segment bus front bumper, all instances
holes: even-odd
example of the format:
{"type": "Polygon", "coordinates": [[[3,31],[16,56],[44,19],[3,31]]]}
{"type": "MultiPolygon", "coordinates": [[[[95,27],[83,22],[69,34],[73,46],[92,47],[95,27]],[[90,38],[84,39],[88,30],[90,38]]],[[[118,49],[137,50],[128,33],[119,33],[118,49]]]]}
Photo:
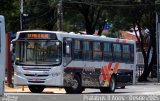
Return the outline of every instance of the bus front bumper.
{"type": "Polygon", "coordinates": [[[18,86],[25,85],[23,86],[32,85],[37,85],[52,86],[63,86],[63,78],[62,77],[64,76],[59,75],[57,76],[44,78],[40,77],[27,77],[18,75],[14,75],[14,85],[18,86]]]}

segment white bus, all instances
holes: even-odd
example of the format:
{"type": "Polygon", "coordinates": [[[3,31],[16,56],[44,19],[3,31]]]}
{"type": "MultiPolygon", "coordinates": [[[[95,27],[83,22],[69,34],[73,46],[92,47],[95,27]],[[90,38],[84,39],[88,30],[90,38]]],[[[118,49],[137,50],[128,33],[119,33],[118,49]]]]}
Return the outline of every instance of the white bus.
{"type": "Polygon", "coordinates": [[[5,67],[6,61],[6,44],[5,46],[6,42],[5,38],[6,40],[5,33],[5,25],[4,16],[0,15],[0,95],[1,97],[4,93],[4,85],[5,75],[5,71],[6,65],[5,67]]]}
{"type": "Polygon", "coordinates": [[[119,39],[109,38],[97,36],[88,35],[70,34],[65,32],[49,31],[39,31],[34,30],[32,31],[22,31],[17,33],[15,44],[15,48],[14,83],[16,85],[24,85],[28,86],[31,92],[35,93],[39,93],[43,91],[45,87],[61,87],[65,89],[66,93],[80,93],[87,88],[99,88],[102,93],[114,92],[116,87],[124,88],[125,86],[133,83],[135,77],[136,61],[136,45],[134,41],[119,39]]]}

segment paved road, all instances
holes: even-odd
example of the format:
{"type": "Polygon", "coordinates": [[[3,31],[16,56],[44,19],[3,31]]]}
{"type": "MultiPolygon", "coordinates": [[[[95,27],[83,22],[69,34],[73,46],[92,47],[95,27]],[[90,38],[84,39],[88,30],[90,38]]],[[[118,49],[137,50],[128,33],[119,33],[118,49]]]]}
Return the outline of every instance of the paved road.
{"type": "Polygon", "coordinates": [[[115,93],[109,94],[104,94],[100,93],[99,89],[87,89],[81,94],[66,94],[64,90],[64,89],[51,88],[47,88],[42,92],[44,93],[30,93],[30,92],[26,86],[24,91],[23,92],[21,88],[16,88],[13,90],[12,88],[12,92],[6,89],[5,93],[3,97],[0,97],[0,101],[107,101],[105,100],[110,101],[149,101],[153,100],[156,101],[160,101],[160,84],[150,83],[144,84],[146,83],[142,83],[140,84],[139,84],[128,86],[127,85],[125,89],[119,89],[121,88],[116,89],[115,93]]]}
{"type": "MultiPolygon", "coordinates": [[[[115,95],[154,95],[152,94],[156,95],[160,95],[160,84],[158,83],[141,83],[134,85],[126,86],[126,88],[124,89],[117,88],[115,91],[116,92],[112,94],[115,95]]],[[[11,95],[9,94],[13,95],[15,94],[22,95],[39,95],[40,94],[37,94],[29,93],[31,92],[27,89],[29,88],[24,88],[27,90],[23,91],[19,88],[15,88],[13,93],[13,90],[12,92],[8,91],[5,92],[6,95],[11,95]]],[[[47,88],[46,88],[43,92],[42,94],[41,92],[40,95],[43,94],[41,95],[48,94],[52,95],[54,94],[58,95],[65,94],[65,93],[64,89],[47,88]]],[[[99,89],[87,89],[82,93],[85,94],[97,94],[101,95],[102,93],[101,94],[99,89]]]]}

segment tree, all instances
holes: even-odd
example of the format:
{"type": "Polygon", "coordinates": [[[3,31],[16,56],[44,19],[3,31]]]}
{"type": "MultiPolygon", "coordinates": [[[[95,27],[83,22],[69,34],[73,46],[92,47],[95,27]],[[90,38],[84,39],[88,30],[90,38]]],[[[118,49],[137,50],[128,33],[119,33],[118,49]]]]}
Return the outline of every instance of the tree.
{"type": "Polygon", "coordinates": [[[18,30],[19,28],[19,5],[18,7],[19,3],[20,2],[13,0],[1,0],[0,3],[0,15],[4,15],[5,19],[6,29],[7,33],[9,31],[13,31],[14,32],[18,30]]]}
{"type": "Polygon", "coordinates": [[[84,25],[84,21],[83,17],[80,12],[76,9],[72,9],[72,7],[68,7],[70,6],[65,4],[63,7],[64,7],[64,16],[63,20],[64,22],[63,26],[65,31],[70,32],[77,32],[78,34],[79,31],[83,31],[85,29],[84,25]]]}
{"type": "Polygon", "coordinates": [[[56,17],[57,13],[57,1],[51,0],[25,0],[24,7],[24,14],[28,14],[26,15],[28,16],[24,17],[24,21],[25,29],[41,29],[50,30],[54,30],[58,29],[56,27],[57,15],[56,17]]]}
{"type": "Polygon", "coordinates": [[[99,26],[99,34],[98,32],[99,36],[102,32],[104,24],[103,25],[104,21],[100,19],[103,19],[103,6],[99,5],[100,6],[95,5],[101,3],[101,0],[69,0],[65,2],[67,6],[68,5],[71,6],[72,4],[72,9],[75,9],[81,13],[79,14],[82,14],[84,20],[85,26],[85,27],[87,34],[91,34],[91,35],[95,33],[95,29],[98,24],[99,26]]]}
{"type": "Polygon", "coordinates": [[[125,6],[118,6],[113,8],[111,13],[113,17],[114,18],[114,22],[117,21],[119,21],[120,24],[117,27],[114,23],[113,26],[118,28],[120,29],[124,28],[122,29],[130,28],[127,26],[131,25],[134,30],[136,34],[137,39],[140,44],[141,51],[143,55],[144,59],[144,70],[142,74],[139,78],[138,81],[147,81],[147,78],[149,74],[152,69],[154,63],[155,65],[156,61],[156,31],[155,26],[156,24],[155,19],[156,19],[155,15],[156,9],[155,0],[150,1],[148,0],[142,0],[139,2],[135,1],[133,1],[127,2],[122,4],[125,6]],[[143,31],[146,27],[149,31],[150,40],[148,44],[147,51],[144,47],[144,41],[145,43],[143,31]],[[136,27],[137,27],[140,34],[140,36],[137,35],[136,27]],[[149,62],[150,52],[151,54],[151,59],[149,62]],[[121,26],[123,25],[126,24],[126,27],[121,26]],[[114,17],[113,14],[117,13],[116,14],[114,17]],[[117,15],[119,16],[117,19],[117,15]],[[120,18],[121,20],[118,19],[120,18]]]}

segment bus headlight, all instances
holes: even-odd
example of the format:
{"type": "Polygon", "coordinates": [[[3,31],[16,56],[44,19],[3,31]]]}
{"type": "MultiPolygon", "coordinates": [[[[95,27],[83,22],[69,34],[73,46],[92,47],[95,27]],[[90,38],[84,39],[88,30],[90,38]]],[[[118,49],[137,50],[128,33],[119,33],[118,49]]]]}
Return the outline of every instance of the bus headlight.
{"type": "Polygon", "coordinates": [[[20,71],[14,71],[14,75],[22,75],[22,72],[20,71]]]}

